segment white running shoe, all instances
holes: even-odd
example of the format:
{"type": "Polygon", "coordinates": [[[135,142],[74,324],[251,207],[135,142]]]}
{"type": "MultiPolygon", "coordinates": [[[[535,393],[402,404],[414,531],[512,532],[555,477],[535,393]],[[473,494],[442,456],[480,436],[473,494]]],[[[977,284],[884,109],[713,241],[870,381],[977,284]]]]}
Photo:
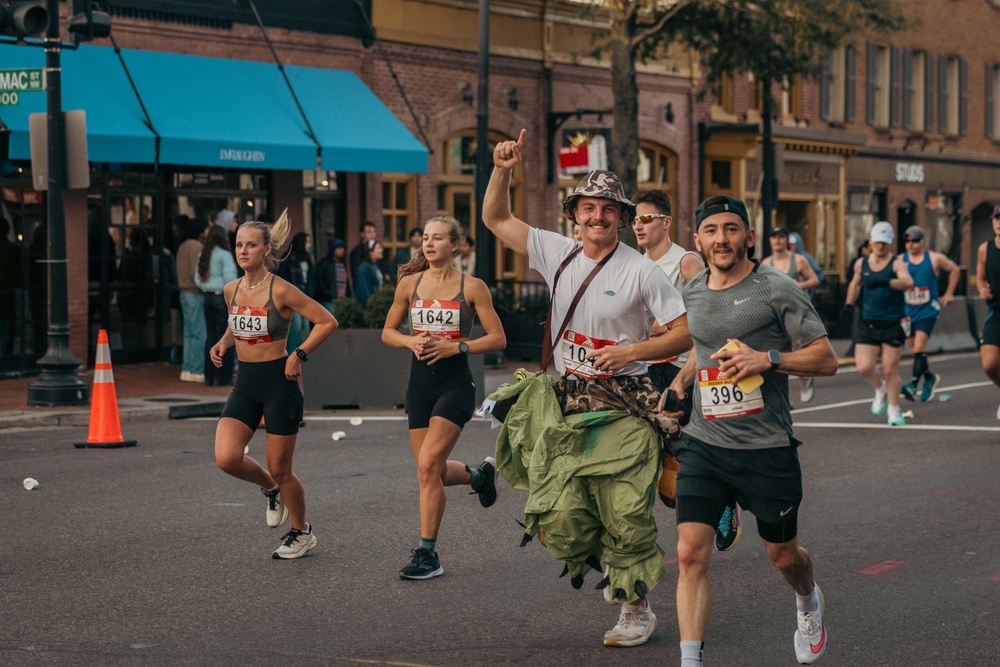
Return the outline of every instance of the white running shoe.
{"type": "Polygon", "coordinates": [[[900,406],[893,406],[889,405],[887,411],[887,421],[889,426],[905,426],[905,420],[900,406]]]}
{"type": "Polygon", "coordinates": [[[318,544],[311,525],[307,523],[307,530],[305,531],[294,529],[289,530],[283,537],[281,545],[272,554],[272,558],[277,559],[295,559],[303,556],[308,551],[314,548],[318,544]]]}
{"type": "Polygon", "coordinates": [[[800,385],[800,401],[803,403],[808,403],[812,401],[814,397],[814,377],[799,377],[800,385]]]}
{"type": "Polygon", "coordinates": [[[266,517],[267,526],[272,527],[278,527],[284,524],[289,518],[289,512],[287,506],[284,502],[279,489],[275,489],[271,492],[261,489],[267,500],[266,517]]]}
{"type": "Polygon", "coordinates": [[[883,383],[882,387],[876,390],[874,398],[871,407],[871,413],[874,415],[881,415],[886,412],[887,404],[887,392],[885,388],[885,384],[883,383]]]}
{"type": "Polygon", "coordinates": [[[997,419],[1000,420],[1000,405],[998,405],[996,416],[997,419]]]}
{"type": "Polygon", "coordinates": [[[824,599],[820,588],[814,583],[815,589],[819,602],[817,611],[811,612],[797,612],[797,621],[798,627],[794,635],[794,647],[798,662],[802,664],[814,664],[823,654],[827,646],[827,634],[823,618],[824,608],[824,599]]]}
{"type": "Polygon", "coordinates": [[[604,635],[604,645],[611,647],[629,647],[641,645],[647,642],[656,626],[656,618],[647,602],[646,607],[630,604],[623,604],[618,622],[615,627],[604,635]]]}

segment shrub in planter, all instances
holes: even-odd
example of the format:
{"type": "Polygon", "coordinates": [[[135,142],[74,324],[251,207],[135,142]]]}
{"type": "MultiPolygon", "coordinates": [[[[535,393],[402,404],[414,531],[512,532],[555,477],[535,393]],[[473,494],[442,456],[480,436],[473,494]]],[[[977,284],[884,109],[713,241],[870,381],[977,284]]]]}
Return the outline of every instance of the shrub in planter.
{"type": "Polygon", "coordinates": [[[350,297],[343,297],[334,301],[333,308],[333,315],[337,319],[339,327],[344,329],[359,328],[365,328],[367,325],[367,321],[365,309],[354,299],[350,297]]]}
{"type": "Polygon", "coordinates": [[[385,284],[371,296],[365,308],[366,322],[366,326],[372,328],[383,329],[386,318],[395,298],[395,285],[391,284],[385,284]]]}

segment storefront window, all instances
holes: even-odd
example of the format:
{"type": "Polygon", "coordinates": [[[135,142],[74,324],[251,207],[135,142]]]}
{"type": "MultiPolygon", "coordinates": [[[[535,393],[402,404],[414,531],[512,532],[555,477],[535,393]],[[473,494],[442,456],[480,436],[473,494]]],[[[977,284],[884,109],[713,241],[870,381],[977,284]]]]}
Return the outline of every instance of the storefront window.
{"type": "Polygon", "coordinates": [[[409,245],[408,235],[411,230],[416,227],[413,192],[415,188],[415,176],[408,174],[382,174],[382,205],[383,233],[385,248],[385,255],[390,258],[395,256],[396,251],[409,245]]]}
{"type": "Polygon", "coordinates": [[[870,190],[849,190],[848,195],[848,205],[845,217],[845,259],[848,264],[854,260],[858,255],[859,248],[867,241],[870,229],[878,219],[879,211],[884,209],[884,204],[886,195],[885,190],[878,189],[870,190]]]}
{"type": "Polygon", "coordinates": [[[925,231],[927,235],[927,247],[932,250],[943,253],[956,262],[960,262],[961,229],[960,231],[962,198],[960,193],[947,193],[933,192],[928,194],[926,202],[926,214],[925,231]]]}
{"type": "Polygon", "coordinates": [[[303,227],[313,235],[313,251],[316,261],[320,260],[328,254],[331,242],[336,239],[347,240],[346,220],[342,209],[343,205],[341,175],[334,171],[318,170],[303,172],[303,191],[304,199],[303,216],[303,227]]]}
{"type": "MultiPolygon", "coordinates": [[[[640,148],[637,175],[638,186],[639,190],[660,189],[666,191],[676,209],[676,171],[677,155],[665,147],[643,141],[640,148]]],[[[677,241],[678,225],[675,217],[675,223],[670,228],[670,237],[672,241],[677,241]]]]}

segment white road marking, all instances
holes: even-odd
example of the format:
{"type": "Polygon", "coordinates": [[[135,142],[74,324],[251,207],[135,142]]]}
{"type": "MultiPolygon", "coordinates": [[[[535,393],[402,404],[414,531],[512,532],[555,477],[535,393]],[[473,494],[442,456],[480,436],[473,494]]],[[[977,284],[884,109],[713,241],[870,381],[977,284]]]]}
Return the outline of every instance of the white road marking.
{"type": "MultiPolygon", "coordinates": [[[[862,399],[829,404],[795,409],[791,411],[792,416],[804,413],[850,406],[855,405],[870,404],[873,400],[870,398],[862,399]]],[[[943,393],[994,385],[989,381],[984,381],[936,388],[936,393],[943,393]]]]}
{"type": "Polygon", "coordinates": [[[967,431],[1000,432],[1000,427],[949,425],[917,424],[908,424],[904,426],[890,426],[885,423],[841,423],[819,422],[815,423],[795,422],[794,428],[831,428],[854,429],[862,428],[877,429],[918,430],[945,431],[967,431]]]}

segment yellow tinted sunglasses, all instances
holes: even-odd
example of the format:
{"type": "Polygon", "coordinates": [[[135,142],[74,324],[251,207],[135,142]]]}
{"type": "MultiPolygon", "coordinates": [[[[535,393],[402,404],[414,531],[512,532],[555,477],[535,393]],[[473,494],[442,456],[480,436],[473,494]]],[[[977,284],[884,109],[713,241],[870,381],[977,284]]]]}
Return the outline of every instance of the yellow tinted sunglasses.
{"type": "Polygon", "coordinates": [[[643,225],[647,225],[651,223],[656,219],[665,218],[670,217],[664,214],[643,214],[635,216],[632,222],[633,225],[639,224],[643,225]]]}

